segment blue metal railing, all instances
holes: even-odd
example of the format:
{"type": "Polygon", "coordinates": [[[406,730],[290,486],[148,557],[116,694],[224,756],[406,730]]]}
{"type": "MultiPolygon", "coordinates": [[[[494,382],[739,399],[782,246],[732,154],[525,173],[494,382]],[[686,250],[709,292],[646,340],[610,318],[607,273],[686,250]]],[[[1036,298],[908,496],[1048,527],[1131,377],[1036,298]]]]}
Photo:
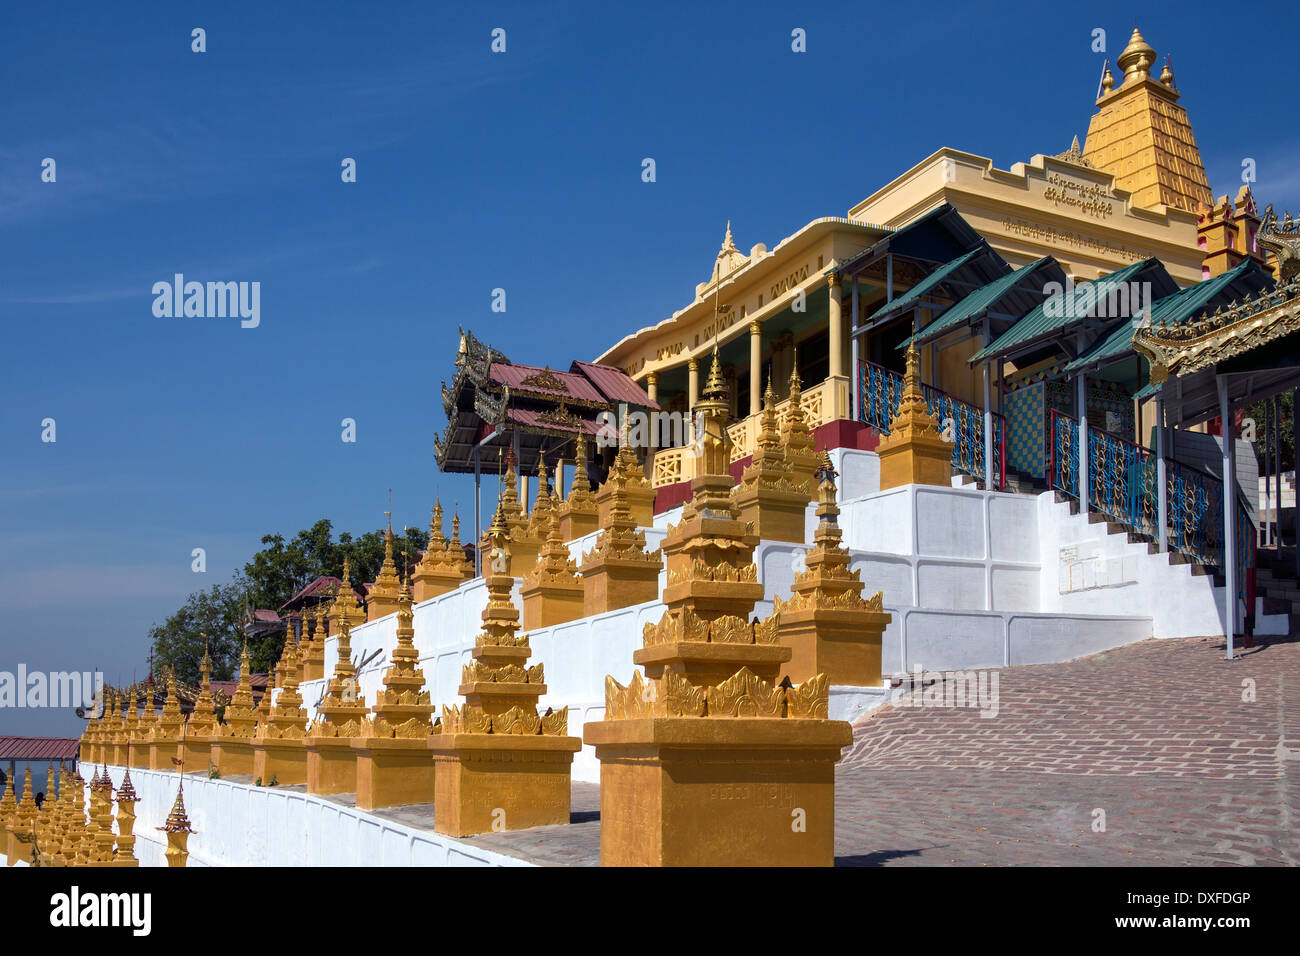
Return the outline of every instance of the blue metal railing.
{"type": "MultiPolygon", "coordinates": [[[[955,468],[978,479],[985,479],[984,442],[984,411],[931,386],[921,385],[929,412],[955,443],[951,462],[955,468]]],[[[868,361],[860,360],[859,377],[862,421],[884,434],[889,434],[889,425],[897,413],[905,382],[901,374],[868,361]]],[[[995,478],[998,489],[1006,487],[1006,424],[1003,415],[993,412],[995,478]]]]}
{"type": "MultiPolygon", "coordinates": [[[[1143,447],[1105,431],[1089,427],[1088,436],[1089,510],[1101,513],[1155,540],[1159,527],[1156,456],[1143,447]]],[[[1183,553],[1197,562],[1221,570],[1225,567],[1223,504],[1223,484],[1219,479],[1166,459],[1167,538],[1170,549],[1183,553]]],[[[1078,421],[1054,409],[1049,414],[1050,441],[1048,486],[1078,499],[1078,421]]],[[[1253,525],[1243,504],[1238,500],[1234,536],[1235,584],[1239,601],[1248,601],[1247,570],[1255,566],[1253,525]]]]}

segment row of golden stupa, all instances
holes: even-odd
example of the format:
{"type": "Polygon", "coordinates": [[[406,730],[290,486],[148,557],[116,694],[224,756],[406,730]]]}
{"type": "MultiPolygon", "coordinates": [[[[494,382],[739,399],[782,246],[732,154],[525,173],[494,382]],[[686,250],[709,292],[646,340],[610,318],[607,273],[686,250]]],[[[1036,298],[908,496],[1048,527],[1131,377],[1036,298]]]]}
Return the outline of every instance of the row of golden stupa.
{"type": "MultiPolygon", "coordinates": [[[[605,717],[584,727],[601,763],[601,860],[603,864],[830,864],[833,860],[834,766],[852,736],[849,723],[828,719],[829,685],[880,685],[880,637],[889,619],[879,593],[869,599],[841,541],[833,468],[828,455],[817,453],[800,405],[798,377],[792,377],[790,409],[779,422],[769,381],[755,456],[737,484],[731,479],[726,390],[716,357],[696,410],[702,461],[679,523],[669,528],[660,550],[647,551],[643,528],[652,522],[653,491],[625,434],[607,480],[595,493],[588,484],[581,442],[573,487],[564,500],[550,492],[543,463],[531,515],[521,507],[511,467],[483,543],[487,602],[470,663],[463,668],[459,703],[435,715],[413,641],[413,602],[453,589],[474,574],[461,549],[441,535],[441,508],[436,506],[426,554],[405,581],[395,572],[390,526],[382,569],[370,593],[371,617],[396,611],[397,641],[373,707],[360,694],[350,646],[351,623],[361,617],[345,561],[344,581],[329,609],[319,607],[316,630],[289,637],[260,707],[253,706],[247,648],[242,652],[238,687],[219,721],[214,711],[205,652],[201,692],[186,722],[171,680],[161,715],[113,698],[103,719],[91,719],[81,742],[82,763],[250,776],[260,785],[305,783],[309,794],[355,794],[358,809],[433,802],[436,830],[452,836],[570,822],[570,763],[584,741],[568,734],[567,708],[537,713],[546,688],[542,662],[530,664],[529,630],[661,598],[667,609],[659,623],[648,624],[632,662],[642,667],[626,686],[607,676],[605,717]],[[752,556],[760,538],[805,543],[805,512],[814,499],[819,525],[791,595],[765,621],[750,616],[764,592],[752,556]],[[324,635],[331,624],[338,635],[337,665],[310,723],[298,685],[322,673],[324,635]],[[595,546],[576,563],[564,542],[597,531],[595,546]],[[510,597],[516,576],[522,577],[523,618],[510,597]]],[[[94,864],[132,859],[130,776],[119,790],[116,848],[108,821],[107,771],[92,780],[89,837],[68,822],[82,818],[81,786],[55,804],[46,838],[27,794],[15,805],[12,788],[0,803],[0,820],[9,828],[11,852],[23,853],[25,833],[55,848],[49,861],[94,864]]],[[[898,416],[881,448],[882,467],[900,482],[945,470],[950,451],[922,402],[913,351],[898,416]]],[[[169,863],[181,866],[188,827],[180,793],[169,824],[169,863]]]]}

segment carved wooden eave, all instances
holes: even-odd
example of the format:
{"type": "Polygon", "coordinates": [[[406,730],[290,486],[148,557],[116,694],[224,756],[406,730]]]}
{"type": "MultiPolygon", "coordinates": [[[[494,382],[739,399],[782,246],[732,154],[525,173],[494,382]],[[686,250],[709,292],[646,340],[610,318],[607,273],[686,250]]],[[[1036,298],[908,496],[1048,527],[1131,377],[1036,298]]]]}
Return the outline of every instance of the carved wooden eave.
{"type": "Polygon", "coordinates": [[[1132,340],[1134,348],[1150,361],[1152,384],[1161,385],[1171,376],[1185,376],[1257,349],[1300,330],[1300,277],[1220,310],[1202,319],[1171,327],[1157,326],[1136,330],[1132,340]]]}

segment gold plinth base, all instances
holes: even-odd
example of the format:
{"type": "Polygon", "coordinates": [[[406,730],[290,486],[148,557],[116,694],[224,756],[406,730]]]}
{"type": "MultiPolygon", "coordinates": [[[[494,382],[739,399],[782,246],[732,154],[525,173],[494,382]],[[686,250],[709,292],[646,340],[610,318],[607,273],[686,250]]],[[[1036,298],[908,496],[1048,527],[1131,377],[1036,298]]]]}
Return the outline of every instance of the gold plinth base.
{"type": "Polygon", "coordinates": [[[584,590],[580,583],[575,582],[575,586],[540,585],[524,589],[521,594],[523,607],[522,625],[525,630],[532,630],[569,622],[584,616],[584,590]]]}
{"type": "Polygon", "coordinates": [[[712,687],[732,677],[741,666],[747,667],[757,676],[770,683],[777,683],[781,665],[790,658],[790,649],[779,644],[748,644],[712,643],[695,641],[642,647],[633,652],[633,662],[642,666],[648,678],[659,679],[666,669],[674,670],[696,685],[712,687]]]}
{"type": "Polygon", "coordinates": [[[252,738],[234,737],[221,737],[215,739],[211,747],[212,761],[218,768],[221,776],[247,775],[251,776],[253,772],[253,757],[252,738]]]}
{"type": "Polygon", "coordinates": [[[357,788],[356,753],[351,746],[354,738],[310,737],[304,739],[307,757],[307,789],[310,794],[355,793],[357,788]]]}
{"type": "Polygon", "coordinates": [[[32,842],[30,836],[26,839],[20,838],[11,831],[6,831],[8,835],[7,846],[7,866],[15,866],[19,860],[30,863],[32,848],[32,842]]]}
{"type": "Polygon", "coordinates": [[[261,778],[263,786],[270,786],[273,779],[277,786],[308,783],[307,752],[302,738],[254,738],[253,749],[253,775],[255,780],[261,778]]]}
{"type": "MultiPolygon", "coordinates": [[[[647,483],[625,486],[624,493],[630,516],[639,528],[653,526],[653,507],[656,491],[647,483]]],[[[596,498],[597,514],[597,523],[600,528],[610,528],[614,501],[614,492],[608,481],[598,490],[596,498]]]]}
{"type": "Polygon", "coordinates": [[[610,558],[596,555],[590,564],[583,564],[580,569],[583,581],[585,615],[598,614],[655,600],[659,597],[659,582],[660,564],[632,559],[610,558]]]}
{"type": "Polygon", "coordinates": [[[816,719],[668,717],[588,722],[583,742],[594,745],[601,764],[601,864],[605,866],[831,866],[834,861],[834,766],[853,736],[848,722],[816,719]]]}
{"type": "Polygon", "coordinates": [[[589,510],[567,510],[562,506],[559,519],[561,539],[567,543],[595,532],[601,527],[599,523],[597,510],[593,508],[589,510]]]}
{"type": "Polygon", "coordinates": [[[356,807],[365,810],[396,806],[435,802],[435,765],[429,750],[428,737],[416,738],[354,738],[351,744],[356,756],[356,807]]]}
{"type": "Polygon", "coordinates": [[[880,491],[908,484],[917,484],[950,487],[952,474],[951,456],[953,445],[936,438],[917,436],[891,444],[888,435],[877,448],[880,467],[880,491]]]}
{"type": "Polygon", "coordinates": [[[752,523],[753,531],[760,539],[791,542],[803,544],[806,540],[806,514],[810,499],[807,495],[788,492],[751,489],[741,486],[736,491],[736,503],[740,510],[739,521],[752,523]]]}
{"type": "Polygon", "coordinates": [[[320,679],[324,677],[324,662],[323,656],[319,659],[308,659],[303,662],[303,681],[311,681],[320,679]]]}
{"type": "Polygon", "coordinates": [[[186,737],[184,744],[183,765],[183,772],[187,773],[198,772],[209,772],[216,764],[213,747],[213,738],[208,736],[186,737]]]}
{"type": "Polygon", "coordinates": [[[567,736],[472,734],[441,734],[428,738],[436,769],[435,830],[451,836],[464,836],[480,833],[568,823],[570,819],[570,774],[573,754],[581,748],[580,738],[567,736]]]}
{"type": "Polygon", "coordinates": [[[129,762],[131,767],[137,769],[151,769],[151,741],[133,741],[130,748],[129,762]]]}
{"type": "Polygon", "coordinates": [[[147,768],[153,770],[174,771],[176,766],[173,761],[179,759],[179,740],[157,740],[151,742],[148,748],[147,759],[147,768]]]}
{"type": "Polygon", "coordinates": [[[125,744],[114,744],[107,748],[106,758],[102,762],[117,766],[125,766],[127,762],[127,748],[125,744]]]}
{"type": "Polygon", "coordinates": [[[788,676],[792,683],[799,684],[820,673],[826,674],[830,685],[867,686],[882,686],[881,661],[882,634],[893,615],[885,612],[826,609],[804,609],[800,610],[782,610],[778,632],[781,645],[791,650],[793,656],[781,669],[782,677],[788,676]]]}
{"type": "Polygon", "coordinates": [[[458,574],[449,570],[426,571],[422,572],[418,567],[414,574],[412,589],[412,601],[417,604],[456,589],[465,580],[458,574]]]}

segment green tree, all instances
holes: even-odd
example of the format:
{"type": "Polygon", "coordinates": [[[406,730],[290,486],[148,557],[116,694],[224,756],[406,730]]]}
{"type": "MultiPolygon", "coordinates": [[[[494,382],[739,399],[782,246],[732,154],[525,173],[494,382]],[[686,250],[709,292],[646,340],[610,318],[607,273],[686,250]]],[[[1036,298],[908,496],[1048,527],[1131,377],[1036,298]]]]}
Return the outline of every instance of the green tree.
{"type": "Polygon", "coordinates": [[[153,624],[148,635],[153,649],[155,673],[173,666],[179,680],[195,685],[200,682],[200,665],[204,651],[206,634],[213,668],[212,679],[229,680],[236,676],[242,642],[242,628],[247,584],[241,576],[227,584],[221,584],[190,594],[184,605],[161,624],[153,624]]]}

